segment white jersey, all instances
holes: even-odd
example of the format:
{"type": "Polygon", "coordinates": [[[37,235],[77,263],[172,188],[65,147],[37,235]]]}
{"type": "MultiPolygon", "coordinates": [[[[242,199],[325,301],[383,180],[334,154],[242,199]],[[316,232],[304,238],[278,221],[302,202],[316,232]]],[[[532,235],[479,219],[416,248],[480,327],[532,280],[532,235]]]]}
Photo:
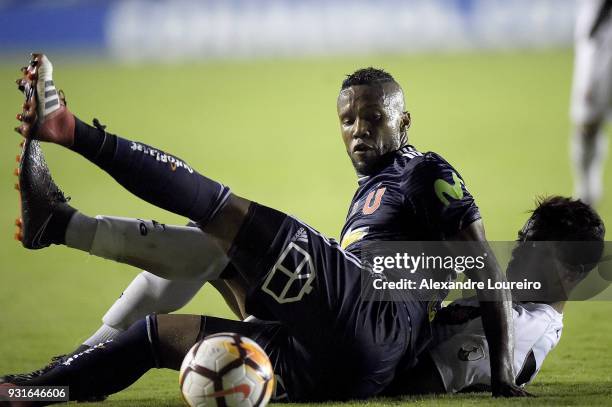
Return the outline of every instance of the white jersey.
{"type": "MultiPolygon", "coordinates": [[[[473,386],[490,386],[491,379],[489,349],[480,316],[462,324],[452,325],[433,324],[434,343],[429,352],[436,367],[439,372],[447,392],[452,393],[473,386]]],[[[514,369],[518,384],[524,385],[532,380],[540,369],[546,356],[559,342],[563,326],[562,321],[563,316],[549,305],[533,303],[522,303],[513,305],[514,339],[514,369]]],[[[457,304],[478,307],[478,301],[474,299],[454,301],[451,305],[457,304]]]]}
{"type": "Polygon", "coordinates": [[[605,119],[610,113],[612,106],[612,16],[608,15],[592,37],[591,32],[606,0],[577,0],[577,11],[575,31],[575,52],[571,107],[571,116],[575,124],[590,124],[596,121],[605,119]]]}

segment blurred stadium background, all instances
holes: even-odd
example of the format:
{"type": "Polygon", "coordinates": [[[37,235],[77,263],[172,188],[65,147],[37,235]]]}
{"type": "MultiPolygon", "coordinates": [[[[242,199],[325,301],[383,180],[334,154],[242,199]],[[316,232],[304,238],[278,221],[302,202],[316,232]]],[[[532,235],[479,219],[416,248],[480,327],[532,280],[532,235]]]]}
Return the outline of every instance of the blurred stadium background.
{"type": "MultiPolygon", "coordinates": [[[[459,169],[482,209],[490,240],[513,240],[536,196],[572,193],[567,147],[570,128],[568,109],[572,64],[572,35],[575,4],[574,0],[307,0],[99,1],[93,0],[23,1],[0,0],[0,123],[6,134],[0,141],[0,194],[3,203],[0,220],[0,373],[28,370],[39,367],[53,355],[71,350],[97,328],[103,314],[138,271],[61,247],[29,253],[11,238],[19,208],[12,175],[20,137],[11,131],[22,100],[13,83],[31,51],[45,51],[54,62],[56,84],[65,90],[71,109],[83,119],[99,118],[111,131],[152,144],[182,157],[195,168],[231,186],[237,193],[296,215],[330,236],[338,237],[355,185],[354,174],[342,148],[335,111],[335,99],[344,75],[369,64],[389,70],[404,87],[414,122],[409,138],[419,149],[438,151],[459,169]]],[[[564,337],[529,390],[541,396],[526,403],[557,405],[609,404],[612,396],[610,302],[581,302],[567,306],[564,337]]],[[[185,223],[183,219],[151,207],[122,190],[109,177],[76,155],[52,146],[44,146],[55,179],[82,212],[158,219],[167,223],[185,223]]],[[[127,391],[110,399],[121,405],[175,405],[180,402],[174,372],[153,372],[127,391]]],[[[231,316],[218,296],[206,287],[183,312],[231,316]]],[[[422,405],[509,403],[479,395],[418,398],[422,405]]],[[[612,203],[608,194],[598,209],[606,222],[612,223],[612,203]]],[[[607,194],[612,192],[610,162],[606,169],[607,194]]]]}

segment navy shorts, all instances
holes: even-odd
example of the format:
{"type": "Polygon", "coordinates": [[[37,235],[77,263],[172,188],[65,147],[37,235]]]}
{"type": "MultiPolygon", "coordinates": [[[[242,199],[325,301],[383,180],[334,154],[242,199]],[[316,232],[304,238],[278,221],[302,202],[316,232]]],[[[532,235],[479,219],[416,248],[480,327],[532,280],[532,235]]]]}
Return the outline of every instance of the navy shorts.
{"type": "Polygon", "coordinates": [[[276,340],[270,341],[268,332],[260,343],[274,354],[276,372],[280,373],[290,401],[338,400],[366,398],[379,394],[393,379],[396,368],[414,365],[420,347],[414,344],[424,327],[428,328],[426,305],[419,302],[374,301],[361,295],[361,279],[367,274],[358,258],[340,248],[337,242],[327,238],[300,221],[277,211],[255,204],[240,232],[229,255],[236,269],[248,282],[250,288],[246,298],[247,312],[261,320],[278,321],[282,327],[275,332],[276,340]],[[261,233],[261,222],[270,230],[261,233]]]}

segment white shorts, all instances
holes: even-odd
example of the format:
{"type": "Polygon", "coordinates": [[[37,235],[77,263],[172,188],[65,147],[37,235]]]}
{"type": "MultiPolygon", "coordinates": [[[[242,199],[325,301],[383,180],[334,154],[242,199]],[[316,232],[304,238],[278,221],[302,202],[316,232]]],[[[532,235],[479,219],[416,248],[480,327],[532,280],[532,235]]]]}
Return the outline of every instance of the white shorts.
{"type": "MultiPolygon", "coordinates": [[[[429,352],[442,380],[447,392],[454,393],[475,385],[483,385],[490,386],[491,380],[489,349],[481,318],[475,318],[463,324],[447,324],[433,323],[434,343],[429,352]]],[[[546,304],[522,303],[513,305],[512,312],[515,338],[514,349],[514,371],[518,378],[521,377],[524,383],[532,380],[540,369],[546,356],[559,342],[563,326],[562,315],[546,304]],[[527,363],[530,354],[532,354],[534,364],[527,363]]],[[[478,306],[478,302],[473,299],[455,300],[452,304],[459,305],[478,306]]]]}
{"type": "Polygon", "coordinates": [[[480,384],[489,385],[491,381],[489,351],[488,343],[484,334],[468,333],[462,334],[457,334],[430,351],[431,356],[443,382],[445,388],[448,393],[455,393],[471,386],[480,384]]]}
{"type": "Polygon", "coordinates": [[[575,37],[575,50],[573,82],[571,104],[571,117],[574,124],[579,125],[589,124],[606,119],[612,111],[612,21],[605,22],[599,29],[594,37],[590,39],[590,32],[601,6],[602,0],[580,0],[578,6],[578,12],[576,20],[575,37]]]}

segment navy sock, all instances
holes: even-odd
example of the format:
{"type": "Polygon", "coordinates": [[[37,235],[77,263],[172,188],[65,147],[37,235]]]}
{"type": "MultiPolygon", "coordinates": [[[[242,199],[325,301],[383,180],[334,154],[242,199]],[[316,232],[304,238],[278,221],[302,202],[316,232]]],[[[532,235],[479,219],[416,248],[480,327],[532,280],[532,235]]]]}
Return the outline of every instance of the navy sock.
{"type": "Polygon", "coordinates": [[[94,120],[94,127],[89,126],[76,118],[74,144],[71,148],[110,174],[114,179],[131,192],[149,203],[186,217],[196,222],[202,227],[213,217],[226,201],[230,194],[229,188],[196,172],[182,160],[145,144],[128,140],[106,132],[104,127],[94,120]]]}
{"type": "Polygon", "coordinates": [[[157,336],[156,317],[153,315],[137,322],[116,338],[91,347],[79,353],[74,354],[58,366],[41,376],[28,382],[28,386],[69,386],[70,400],[87,400],[93,397],[106,396],[127,388],[151,368],[158,367],[156,351],[156,340],[157,336]]]}

